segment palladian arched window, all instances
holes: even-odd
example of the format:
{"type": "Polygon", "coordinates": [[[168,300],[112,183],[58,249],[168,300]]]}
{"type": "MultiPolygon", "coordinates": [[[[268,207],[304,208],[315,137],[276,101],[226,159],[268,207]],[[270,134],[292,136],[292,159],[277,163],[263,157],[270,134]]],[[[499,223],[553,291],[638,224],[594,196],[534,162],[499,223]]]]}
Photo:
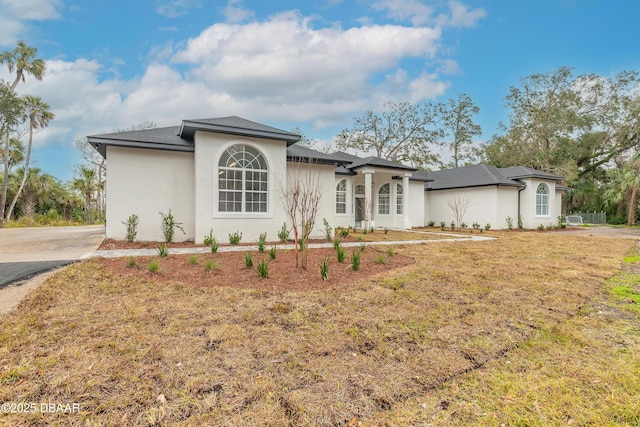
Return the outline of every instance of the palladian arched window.
{"type": "Polygon", "coordinates": [[[549,189],[547,185],[543,183],[538,185],[536,192],[536,215],[541,216],[549,216],[549,189]]]}
{"type": "Polygon", "coordinates": [[[232,146],[223,152],[218,165],[218,181],[219,199],[218,208],[220,212],[268,212],[268,168],[266,160],[260,152],[251,146],[241,144],[232,146]]]}
{"type": "Polygon", "coordinates": [[[381,186],[378,192],[378,213],[384,215],[388,215],[390,212],[390,187],[389,183],[388,183],[381,186]]]}
{"type": "Polygon", "coordinates": [[[346,214],[346,180],[342,178],[338,183],[336,187],[336,214],[346,214]]]}

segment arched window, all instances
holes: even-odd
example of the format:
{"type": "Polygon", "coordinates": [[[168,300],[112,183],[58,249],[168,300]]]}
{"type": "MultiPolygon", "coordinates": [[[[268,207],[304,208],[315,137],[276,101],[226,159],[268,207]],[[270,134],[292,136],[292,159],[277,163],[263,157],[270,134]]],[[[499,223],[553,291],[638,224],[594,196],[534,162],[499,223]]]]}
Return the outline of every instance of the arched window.
{"type": "Polygon", "coordinates": [[[403,213],[403,185],[399,183],[397,183],[396,192],[396,214],[398,215],[402,215],[403,213]]]}
{"type": "Polygon", "coordinates": [[[365,195],[365,186],[362,184],[357,184],[355,188],[355,194],[358,195],[365,195]]]}
{"type": "Polygon", "coordinates": [[[336,214],[346,214],[346,179],[341,179],[343,180],[339,181],[336,187],[336,214]]]}
{"type": "Polygon", "coordinates": [[[381,186],[378,192],[378,214],[384,214],[388,215],[390,212],[390,186],[388,183],[381,186]]]}
{"type": "Polygon", "coordinates": [[[536,192],[536,215],[543,216],[549,216],[549,190],[546,184],[542,183],[538,185],[536,192]]]}
{"type": "Polygon", "coordinates": [[[268,206],[268,168],[265,158],[258,150],[246,145],[234,145],[226,150],[221,156],[218,166],[219,212],[267,212],[268,206]]]}

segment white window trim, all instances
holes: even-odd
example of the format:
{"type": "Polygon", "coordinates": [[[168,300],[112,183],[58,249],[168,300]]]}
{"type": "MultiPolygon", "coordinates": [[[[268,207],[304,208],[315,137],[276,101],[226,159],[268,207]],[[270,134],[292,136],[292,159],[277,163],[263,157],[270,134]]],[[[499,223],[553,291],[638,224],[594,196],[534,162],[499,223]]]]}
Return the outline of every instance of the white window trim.
{"type": "Polygon", "coordinates": [[[395,206],[394,215],[397,217],[403,217],[404,209],[404,204],[403,193],[401,195],[400,200],[398,200],[398,188],[402,188],[402,190],[404,193],[404,188],[402,183],[400,183],[396,182],[394,188],[394,193],[395,206]],[[402,207],[403,211],[399,213],[398,212],[398,207],[402,207]]]}
{"type": "MultiPolygon", "coordinates": [[[[540,182],[536,186],[535,194],[534,195],[535,199],[534,203],[535,215],[536,218],[551,218],[551,189],[548,183],[540,182]],[[546,202],[547,214],[538,214],[538,189],[541,185],[545,187],[547,191],[546,195],[546,202]]],[[[541,204],[540,206],[545,206],[545,204],[541,204]]]]}
{"type": "Polygon", "coordinates": [[[388,183],[383,183],[378,189],[376,193],[376,197],[375,199],[377,203],[376,209],[377,215],[385,217],[389,217],[391,216],[392,208],[392,202],[391,204],[392,196],[391,192],[392,194],[391,184],[387,182],[388,183]],[[385,185],[388,185],[390,191],[386,194],[388,198],[388,204],[387,202],[388,211],[389,212],[385,213],[380,212],[381,203],[380,202],[380,192],[385,185]]]}
{"type": "Polygon", "coordinates": [[[335,187],[335,195],[334,212],[335,216],[344,217],[349,216],[348,201],[348,182],[346,178],[338,180],[335,187]],[[337,202],[338,191],[337,189],[339,184],[344,182],[344,213],[339,213],[337,209],[338,201],[337,202]]]}
{"type": "Polygon", "coordinates": [[[251,141],[243,139],[238,139],[223,144],[217,152],[213,161],[213,195],[212,218],[225,219],[266,219],[274,217],[273,210],[273,197],[272,193],[273,179],[272,162],[268,154],[263,150],[261,146],[251,141]],[[223,212],[219,211],[219,195],[220,191],[218,178],[219,174],[219,165],[220,159],[225,151],[235,145],[246,145],[251,147],[258,151],[263,157],[267,165],[267,212],[223,212]]]}

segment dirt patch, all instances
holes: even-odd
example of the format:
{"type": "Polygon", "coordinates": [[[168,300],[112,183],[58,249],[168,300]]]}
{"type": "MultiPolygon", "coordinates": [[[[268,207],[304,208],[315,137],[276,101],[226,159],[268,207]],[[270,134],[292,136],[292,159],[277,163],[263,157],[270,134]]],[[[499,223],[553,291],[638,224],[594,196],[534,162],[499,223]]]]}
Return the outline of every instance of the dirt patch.
{"type": "Polygon", "coordinates": [[[296,268],[295,254],[294,250],[277,250],[275,259],[269,262],[269,274],[267,278],[259,277],[256,267],[263,259],[270,260],[269,254],[255,251],[239,252],[230,252],[200,255],[170,255],[166,258],[152,257],[134,257],[137,267],[130,267],[131,257],[124,258],[100,259],[101,263],[121,276],[164,282],[176,281],[199,287],[209,287],[224,286],[251,289],[306,290],[340,287],[358,280],[383,272],[415,263],[413,258],[397,255],[390,256],[389,252],[394,250],[387,247],[384,251],[368,247],[361,254],[360,270],[354,271],[350,264],[350,257],[355,252],[359,252],[359,248],[344,249],[348,252],[343,263],[337,261],[336,252],[332,249],[313,249],[309,251],[308,269],[296,268]],[[319,266],[327,255],[329,259],[329,281],[322,282],[319,266]],[[245,266],[245,253],[251,253],[255,265],[250,269],[245,266]],[[158,273],[151,273],[148,268],[153,259],[159,263],[158,273]],[[214,268],[210,271],[205,270],[206,261],[212,261],[214,268]],[[195,264],[189,263],[192,257],[197,260],[195,264]]]}

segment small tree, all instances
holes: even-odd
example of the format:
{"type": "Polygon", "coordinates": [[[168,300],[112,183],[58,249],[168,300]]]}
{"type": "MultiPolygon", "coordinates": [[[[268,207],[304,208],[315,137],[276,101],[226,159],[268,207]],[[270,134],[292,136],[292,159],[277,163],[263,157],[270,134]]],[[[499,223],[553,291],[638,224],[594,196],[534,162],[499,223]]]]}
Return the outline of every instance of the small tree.
{"type": "Polygon", "coordinates": [[[296,165],[287,176],[286,186],[280,185],[280,191],[281,197],[287,217],[291,225],[294,236],[296,259],[296,267],[300,266],[299,253],[299,248],[302,250],[302,256],[301,265],[303,269],[307,269],[307,260],[308,240],[316,221],[316,218],[322,196],[319,174],[311,170],[302,170],[306,159],[299,159],[296,163],[296,165]]]}
{"type": "Polygon", "coordinates": [[[165,242],[168,243],[172,242],[175,231],[176,228],[180,230],[185,234],[184,228],[182,227],[182,223],[176,222],[173,215],[170,209],[168,214],[160,213],[162,219],[161,224],[162,231],[165,238],[165,242]]]}
{"type": "Polygon", "coordinates": [[[452,196],[454,197],[448,200],[448,204],[454,216],[457,228],[460,229],[461,225],[463,222],[466,212],[471,204],[471,202],[468,198],[461,196],[452,196]]]}

